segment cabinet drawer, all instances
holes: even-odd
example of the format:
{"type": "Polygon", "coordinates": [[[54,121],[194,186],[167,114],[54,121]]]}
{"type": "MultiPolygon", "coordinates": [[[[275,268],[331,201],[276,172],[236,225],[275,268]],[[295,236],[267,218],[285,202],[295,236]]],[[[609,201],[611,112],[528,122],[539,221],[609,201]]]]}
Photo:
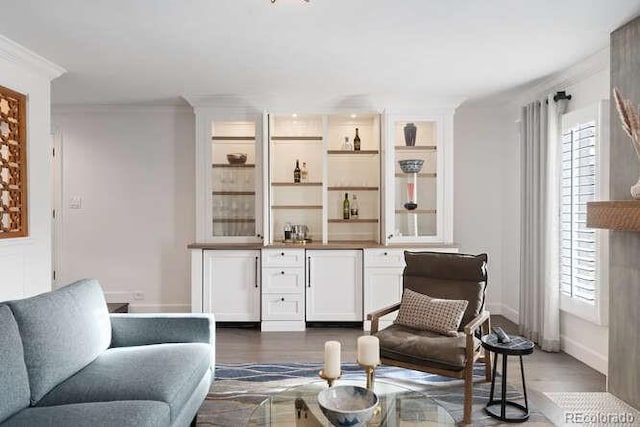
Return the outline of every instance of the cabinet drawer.
{"type": "Polygon", "coordinates": [[[304,320],[304,295],[280,294],[263,294],[262,301],[262,320],[304,320]]]}
{"type": "Polygon", "coordinates": [[[298,268],[284,267],[278,268],[272,267],[268,267],[262,269],[262,292],[266,294],[271,293],[302,294],[304,290],[305,277],[304,268],[298,268]]]}
{"type": "Polygon", "coordinates": [[[305,253],[304,249],[262,249],[262,266],[267,267],[278,267],[283,266],[300,267],[304,267],[304,259],[305,253]]]}
{"type": "Polygon", "coordinates": [[[364,263],[365,267],[404,267],[405,263],[404,258],[404,249],[366,249],[364,252],[364,263]]]}

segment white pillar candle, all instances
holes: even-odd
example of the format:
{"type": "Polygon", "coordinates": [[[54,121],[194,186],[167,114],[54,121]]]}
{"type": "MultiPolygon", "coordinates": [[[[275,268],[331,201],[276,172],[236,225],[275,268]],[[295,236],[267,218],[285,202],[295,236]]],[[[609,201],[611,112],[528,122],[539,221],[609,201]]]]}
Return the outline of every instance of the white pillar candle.
{"type": "Polygon", "coordinates": [[[336,341],[325,341],[324,366],[323,373],[325,377],[332,378],[337,378],[340,376],[341,368],[341,346],[340,342],[336,341]]]}
{"type": "Polygon", "coordinates": [[[358,363],[362,365],[369,366],[376,366],[380,364],[379,345],[379,339],[374,336],[360,336],[357,341],[357,347],[358,363]]]}

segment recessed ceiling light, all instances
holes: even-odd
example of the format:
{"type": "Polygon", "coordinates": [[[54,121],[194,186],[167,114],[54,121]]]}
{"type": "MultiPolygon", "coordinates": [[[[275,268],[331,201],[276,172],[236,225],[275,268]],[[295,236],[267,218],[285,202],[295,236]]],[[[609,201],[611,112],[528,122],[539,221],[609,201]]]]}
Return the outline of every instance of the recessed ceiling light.
{"type": "Polygon", "coordinates": [[[355,114],[351,114],[350,116],[351,118],[355,118],[358,116],[355,114]]]}
{"type": "Polygon", "coordinates": [[[299,116],[295,113],[293,113],[292,116],[293,118],[297,118],[299,116]]]}

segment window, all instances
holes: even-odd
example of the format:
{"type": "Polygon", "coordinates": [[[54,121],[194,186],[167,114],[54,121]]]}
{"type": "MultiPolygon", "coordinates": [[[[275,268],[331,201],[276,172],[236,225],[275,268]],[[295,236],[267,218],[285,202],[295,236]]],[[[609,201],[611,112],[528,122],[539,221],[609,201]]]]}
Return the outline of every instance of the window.
{"type": "Polygon", "coordinates": [[[584,318],[600,323],[604,321],[607,302],[605,289],[608,275],[608,255],[607,232],[586,227],[586,212],[587,202],[606,199],[608,194],[608,168],[607,121],[603,120],[608,111],[608,103],[602,102],[596,106],[565,114],[562,120],[560,154],[560,288],[562,309],[584,318]]]}

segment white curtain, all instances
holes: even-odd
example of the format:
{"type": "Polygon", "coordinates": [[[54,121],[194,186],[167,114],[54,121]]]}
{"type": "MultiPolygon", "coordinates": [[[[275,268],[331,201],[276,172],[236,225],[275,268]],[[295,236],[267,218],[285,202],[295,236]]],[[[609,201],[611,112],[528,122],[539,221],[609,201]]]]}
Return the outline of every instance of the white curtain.
{"type": "Polygon", "coordinates": [[[559,306],[560,297],[559,282],[559,201],[560,165],[559,116],[554,100],[550,97],[524,106],[521,113],[521,163],[522,171],[521,194],[521,228],[520,297],[519,320],[520,334],[535,342],[545,351],[560,351],[559,306]]]}

